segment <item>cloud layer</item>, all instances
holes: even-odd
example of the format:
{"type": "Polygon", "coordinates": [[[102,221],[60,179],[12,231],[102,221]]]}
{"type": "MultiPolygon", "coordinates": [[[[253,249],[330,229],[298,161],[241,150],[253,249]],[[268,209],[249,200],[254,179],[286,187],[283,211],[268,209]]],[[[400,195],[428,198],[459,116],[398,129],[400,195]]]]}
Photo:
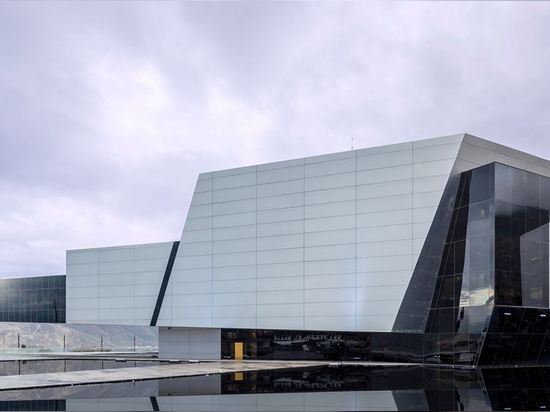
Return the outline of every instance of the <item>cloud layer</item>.
{"type": "Polygon", "coordinates": [[[0,6],[0,276],[63,273],[65,249],[172,240],[179,238],[197,174],[205,171],[350,149],[352,136],[356,148],[441,135],[468,132],[550,158],[550,25],[550,4],[545,2],[381,2],[353,3],[239,2],[235,3],[123,2],[3,2],[0,6]]]}

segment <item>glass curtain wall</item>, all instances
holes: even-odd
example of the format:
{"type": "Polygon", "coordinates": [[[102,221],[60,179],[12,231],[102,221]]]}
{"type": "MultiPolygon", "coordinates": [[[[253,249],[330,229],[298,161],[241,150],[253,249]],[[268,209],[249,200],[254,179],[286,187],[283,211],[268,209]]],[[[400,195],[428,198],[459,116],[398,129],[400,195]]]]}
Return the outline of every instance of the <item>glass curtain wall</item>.
{"type": "Polygon", "coordinates": [[[48,276],[21,278],[5,279],[0,279],[0,321],[15,322],[65,323],[66,297],[65,276],[61,275],[59,276],[48,276]]]}

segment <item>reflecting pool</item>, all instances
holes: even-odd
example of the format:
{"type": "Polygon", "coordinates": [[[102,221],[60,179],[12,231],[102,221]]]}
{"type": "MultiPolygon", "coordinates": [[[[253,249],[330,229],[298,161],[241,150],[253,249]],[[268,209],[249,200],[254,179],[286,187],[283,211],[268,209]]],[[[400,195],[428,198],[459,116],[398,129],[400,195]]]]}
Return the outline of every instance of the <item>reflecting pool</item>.
{"type": "Polygon", "coordinates": [[[550,410],[550,368],[451,369],[415,366],[330,366],[315,368],[238,373],[131,382],[11,391],[0,391],[0,410],[131,411],[307,411],[434,410],[457,411],[482,410],[550,410]]]}

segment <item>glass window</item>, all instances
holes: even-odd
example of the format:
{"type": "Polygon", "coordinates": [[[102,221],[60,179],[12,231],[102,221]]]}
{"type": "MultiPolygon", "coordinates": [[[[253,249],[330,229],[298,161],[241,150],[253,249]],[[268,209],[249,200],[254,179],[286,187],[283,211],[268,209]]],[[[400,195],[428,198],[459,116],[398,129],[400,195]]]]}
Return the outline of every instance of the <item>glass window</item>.
{"type": "Polygon", "coordinates": [[[438,299],[436,303],[436,307],[442,308],[443,307],[451,307],[458,306],[458,295],[460,291],[461,280],[462,276],[441,276],[438,281],[438,286],[436,286],[436,290],[439,290],[439,294],[438,299]]]}
{"type": "Polygon", "coordinates": [[[496,164],[495,171],[495,199],[504,201],[512,204],[524,206],[525,202],[526,172],[518,169],[500,164],[496,164]]]}
{"type": "Polygon", "coordinates": [[[470,204],[493,198],[493,188],[494,164],[489,164],[491,165],[482,166],[471,171],[470,189],[469,202],[470,204]]]}
{"type": "Polygon", "coordinates": [[[490,210],[492,201],[484,201],[482,202],[471,205],[469,209],[467,235],[469,238],[474,237],[486,236],[492,232],[493,224],[492,225],[493,217],[490,210]]]}
{"type": "Polygon", "coordinates": [[[527,172],[526,174],[525,199],[525,205],[528,207],[532,207],[538,210],[540,207],[540,181],[544,178],[535,174],[527,172]]]}

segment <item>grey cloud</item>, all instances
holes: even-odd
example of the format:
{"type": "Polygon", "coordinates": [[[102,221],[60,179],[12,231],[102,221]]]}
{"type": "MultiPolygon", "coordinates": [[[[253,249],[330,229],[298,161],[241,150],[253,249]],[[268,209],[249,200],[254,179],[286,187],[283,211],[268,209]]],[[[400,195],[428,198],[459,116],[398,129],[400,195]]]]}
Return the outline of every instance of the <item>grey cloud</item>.
{"type": "Polygon", "coordinates": [[[21,275],[64,271],[64,249],[178,239],[198,172],[349,149],[353,136],[355,148],[466,131],[550,158],[550,144],[548,139],[550,68],[550,4],[543,2],[383,2],[278,2],[2,2],[0,10],[0,275],[21,275]]]}

